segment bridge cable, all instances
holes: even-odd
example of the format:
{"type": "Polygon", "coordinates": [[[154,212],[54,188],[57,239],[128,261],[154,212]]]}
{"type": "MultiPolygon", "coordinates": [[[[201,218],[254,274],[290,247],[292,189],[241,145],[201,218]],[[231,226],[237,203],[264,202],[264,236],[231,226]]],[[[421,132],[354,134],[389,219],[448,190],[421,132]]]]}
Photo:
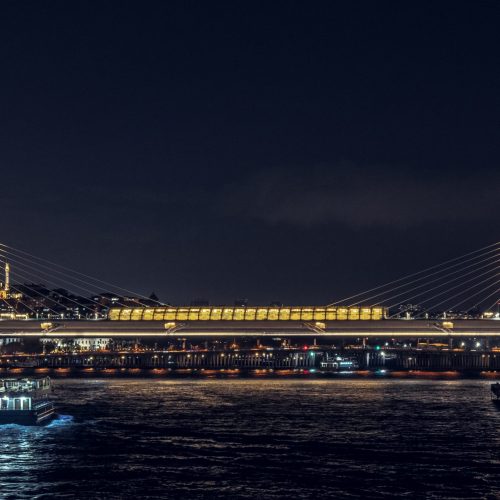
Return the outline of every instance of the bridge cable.
{"type": "MultiPolygon", "coordinates": [[[[72,287],[89,292],[92,294],[99,294],[96,283],[87,282],[71,275],[51,268],[47,266],[26,258],[19,255],[12,256],[13,254],[8,255],[3,255],[4,259],[17,263],[17,264],[31,269],[35,269],[45,275],[52,276],[41,268],[49,269],[50,272],[60,274],[69,277],[72,281],[66,279],[58,278],[65,283],[69,283],[72,287]],[[92,287],[95,287],[94,290],[76,284],[74,280],[84,283],[92,287]],[[29,266],[28,264],[24,264],[15,258],[21,259],[30,263],[38,267],[29,266]]],[[[129,307],[126,305],[117,301],[117,303],[123,307],[129,307]]],[[[52,284],[59,286],[59,283],[51,281],[52,284]]],[[[39,277],[41,279],[48,281],[47,278],[39,277]]],[[[91,299],[94,302],[100,305],[100,303],[91,299]]],[[[0,249],[0,253],[4,250],[0,249]]]]}
{"type": "MultiPolygon", "coordinates": [[[[47,299],[55,305],[58,302],[49,295],[43,293],[40,291],[31,287],[26,284],[15,286],[15,284],[10,284],[11,288],[16,291],[23,295],[26,295],[19,286],[21,286],[33,292],[37,295],[43,297],[47,299]]],[[[14,299],[16,300],[29,309],[35,313],[37,312],[26,303],[19,299],[14,299]]],[[[55,314],[59,314],[58,312],[47,305],[48,306],[44,306],[55,314]]],[[[20,275],[17,271],[12,274],[15,276],[20,275]]]]}
{"type": "MultiPolygon", "coordinates": [[[[497,260],[468,272],[430,288],[428,288],[421,292],[408,298],[405,298],[404,301],[412,300],[416,297],[418,297],[436,289],[441,288],[447,285],[479,271],[480,269],[488,268],[497,263],[500,262],[500,259],[497,260]]],[[[429,284],[440,280],[443,278],[439,278],[427,283],[414,287],[411,289],[400,293],[390,297],[385,300],[391,300],[402,295],[405,295],[411,292],[429,284]]],[[[482,276],[490,271],[494,271],[500,268],[500,266],[497,266],[492,269],[489,269],[485,272],[481,274],[474,276],[472,279],[482,276]]],[[[398,303],[393,303],[388,306],[389,308],[394,307],[398,303]]],[[[457,274],[455,272],[450,274],[457,274]]],[[[459,270],[461,273],[462,269],[459,270]]]]}
{"type": "MultiPolygon", "coordinates": [[[[475,303],[474,307],[478,308],[480,304],[481,304],[487,300],[492,296],[496,294],[497,294],[500,289],[499,287],[498,289],[493,292],[484,298],[480,301],[475,303]]],[[[467,300],[476,295],[478,294],[474,294],[474,295],[468,297],[461,302],[459,303],[454,305],[451,309],[453,309],[457,307],[467,300]]],[[[488,287],[480,291],[483,292],[488,288],[491,288],[489,287],[488,287]]],[[[499,279],[495,284],[500,283],[499,279]]]]}
{"type": "MultiPolygon", "coordinates": [[[[5,261],[13,262],[17,264],[18,268],[20,267],[30,273],[32,272],[26,269],[33,269],[46,276],[32,275],[38,278],[54,285],[58,286],[61,284],[44,277],[47,276],[52,276],[46,271],[44,271],[38,267],[31,266],[22,262],[11,256],[6,256],[1,254],[2,250],[0,248],[0,257],[4,257],[5,261]]],[[[59,278],[63,283],[67,283],[71,286],[75,288],[89,292],[94,295],[98,295],[100,292],[93,290],[89,289],[63,278],[59,278]]],[[[91,298],[88,299],[93,302],[101,306],[103,306],[99,302],[91,298]]],[[[128,306],[120,302],[116,302],[123,307],[128,307],[128,306]]],[[[91,283],[87,283],[91,286],[97,286],[91,283]]],[[[29,263],[38,264],[28,260],[29,263]]],[[[22,260],[27,260],[21,257],[15,256],[24,259],[22,260]]]]}
{"type": "MultiPolygon", "coordinates": [[[[8,303],[8,301],[2,297],[1,299],[7,306],[8,310],[10,309],[16,311],[15,307],[8,303]]],[[[36,311],[26,304],[20,301],[18,302],[20,302],[27,308],[31,310],[32,312],[36,314],[36,311]]]]}
{"type": "MultiPolygon", "coordinates": [[[[15,300],[30,310],[35,314],[37,314],[35,309],[31,307],[25,302],[20,299],[13,299],[15,300]]],[[[10,288],[18,292],[22,295],[25,295],[20,288],[16,287],[14,283],[10,283],[10,288]]],[[[43,296],[40,292],[26,285],[24,285],[26,289],[27,288],[31,290],[37,294],[43,296]]],[[[2,299],[8,306],[9,307],[15,310],[15,308],[3,299],[2,299]]],[[[53,309],[52,309],[48,306],[46,306],[47,308],[56,314],[59,314],[53,309]]],[[[48,297],[51,301],[55,303],[55,302],[52,298],[48,297]]],[[[2,262],[0,259],[0,263],[3,263],[2,262]]],[[[4,265],[6,263],[4,262],[3,262],[4,265]]],[[[14,275],[16,274],[15,272],[14,275]]]]}
{"type": "MultiPolygon", "coordinates": [[[[469,260],[456,264],[455,264],[441,270],[401,285],[376,294],[366,298],[362,301],[350,304],[350,306],[358,305],[369,300],[382,296],[417,282],[447,271],[469,261],[469,260]]],[[[440,276],[435,279],[412,288],[408,290],[408,292],[435,282],[462,271],[478,265],[491,259],[499,257],[500,254],[494,254],[480,261],[475,262],[469,265],[464,268],[460,268],[445,275],[440,276]]],[[[395,297],[407,293],[406,290],[392,297],[395,297]]],[[[390,298],[383,300],[391,300],[390,298]]],[[[493,262],[498,262],[498,260],[493,262]]]]}
{"type": "Polygon", "coordinates": [[[28,252],[0,243],[0,247],[1,246],[8,249],[7,252],[11,251],[23,254],[35,259],[52,265],[59,268],[70,272],[105,285],[120,290],[124,291],[134,296],[141,297],[148,300],[151,300],[162,306],[166,305],[157,300],[152,299],[146,296],[130,290],[99,279],[72,269],[34,255],[28,252]]]}
{"type": "MultiPolygon", "coordinates": [[[[421,305],[434,299],[459,287],[463,286],[463,285],[472,281],[490,272],[500,268],[498,265],[497,268],[490,270],[486,271],[486,272],[459,283],[453,287],[445,289],[445,290],[438,293],[427,299],[420,301],[418,305],[421,305]]],[[[461,291],[460,293],[446,299],[445,301],[438,304],[433,304],[433,309],[445,302],[446,302],[455,297],[461,294],[461,291]]],[[[477,286],[490,280],[495,276],[491,276],[483,280],[474,286],[477,286]]],[[[416,297],[422,295],[420,293],[405,300],[412,300],[416,297]]],[[[438,286],[433,288],[436,289],[440,288],[443,286],[438,286]]],[[[398,304],[393,304],[389,307],[393,307],[398,304]]],[[[394,317],[395,315],[390,316],[394,317]]]]}
{"type": "MultiPolygon", "coordinates": [[[[368,300],[376,297],[385,295],[391,292],[417,282],[421,281],[430,277],[434,276],[463,265],[472,261],[477,261],[464,268],[464,270],[496,257],[500,256],[496,248],[485,253],[462,261],[448,266],[444,268],[411,281],[384,291],[363,300],[368,300]],[[493,252],[496,254],[490,256],[485,259],[478,261],[477,260],[487,255],[493,252]]],[[[446,277],[447,275],[444,275],[437,279],[446,277]]],[[[463,269],[458,269],[455,273],[460,271],[463,269]]],[[[453,273],[449,273],[448,275],[454,274],[453,273]]],[[[355,303],[357,304],[361,302],[355,303]]]]}
{"type": "MultiPolygon", "coordinates": [[[[500,279],[495,282],[473,294],[468,296],[467,298],[454,305],[455,308],[465,302],[471,298],[485,292],[486,290],[499,283],[500,283],[500,279]]],[[[485,282],[490,280],[490,278],[480,283],[470,287],[458,293],[435,305],[437,307],[443,304],[456,297],[461,295],[466,292],[485,282]]],[[[421,314],[416,317],[423,316],[421,314]]],[[[490,297],[488,296],[486,299],[490,297]]],[[[478,302],[480,303],[484,301],[478,302]]],[[[495,293],[497,292],[492,292],[495,293]]]]}
{"type": "Polygon", "coordinates": [[[343,303],[351,299],[365,295],[368,293],[381,289],[393,284],[398,283],[404,280],[421,274],[443,266],[450,263],[458,261],[467,257],[492,248],[492,247],[496,247],[489,251],[484,253],[485,256],[488,253],[494,252],[498,250],[498,245],[500,245],[500,242],[496,242],[494,243],[473,251],[460,256],[429,267],[417,272],[406,275],[398,279],[382,284],[370,289],[351,296],[345,298],[339,301],[334,302],[327,305],[334,306],[343,303]]]}
{"type": "MultiPolygon", "coordinates": [[[[435,309],[441,305],[444,304],[468,291],[478,286],[488,282],[495,278],[495,276],[490,276],[476,284],[469,287],[468,288],[457,293],[436,304],[433,304],[431,308],[435,309]]],[[[420,301],[418,305],[421,305],[432,300],[461,286],[472,281],[478,277],[474,277],[451,288],[445,290],[425,300],[420,301]]],[[[482,290],[483,291],[486,289],[492,287],[490,285],[482,290]]],[[[479,293],[481,293],[480,289],[479,293]]]]}
{"type": "MultiPolygon", "coordinates": [[[[55,304],[62,305],[62,304],[49,295],[41,292],[29,286],[26,283],[20,286],[22,286],[47,299],[55,304]]],[[[78,301],[73,298],[66,296],[61,295],[61,297],[74,303],[81,307],[85,310],[92,311],[91,307],[78,301]]],[[[17,275],[25,279],[32,281],[32,276],[37,277],[37,275],[27,275],[18,271],[18,267],[13,275],[17,275]]],[[[87,299],[102,307],[102,304],[90,298],[87,299]]],[[[61,314],[48,306],[49,309],[57,315],[61,314]]],[[[38,277],[38,278],[42,279],[49,283],[56,284],[47,279],[38,277]]],[[[21,293],[23,292],[18,288],[16,289],[21,293]]],[[[25,269],[22,266],[21,269],[25,269]]]]}
{"type": "Polygon", "coordinates": [[[498,294],[499,292],[499,295],[497,295],[494,301],[486,310],[487,311],[492,310],[497,304],[497,307],[500,303],[499,301],[500,291],[500,287],[497,291],[498,294]]]}
{"type": "MultiPolygon", "coordinates": [[[[50,283],[55,284],[54,282],[51,282],[42,277],[32,274],[28,271],[29,275],[19,272],[19,267],[17,267],[13,274],[31,282],[34,286],[33,277],[36,277],[50,283]]],[[[26,282],[25,284],[19,285],[32,291],[36,294],[47,299],[55,304],[61,304],[48,294],[29,286],[26,282]]],[[[89,306],[75,300],[70,297],[64,297],[69,300],[86,309],[89,309],[89,306]]],[[[23,293],[21,289],[16,287],[15,289],[21,293],[23,293]]],[[[59,314],[56,310],[51,309],[54,313],[59,314]]],[[[24,267],[21,267],[22,270],[25,270],[24,267]]],[[[45,284],[39,284],[45,286],[45,284]]],[[[102,305],[94,301],[93,301],[100,305],[102,305]]],[[[46,289],[50,292],[48,288],[46,289]]],[[[2,263],[1,259],[0,263],[2,263]]],[[[14,288],[14,286],[11,287],[14,288]]]]}
{"type": "MultiPolygon", "coordinates": [[[[475,262],[467,266],[438,277],[432,280],[416,286],[385,299],[383,301],[391,300],[396,297],[403,295],[419,288],[421,288],[430,284],[441,280],[449,276],[459,273],[476,266],[486,261],[497,258],[497,260],[473,270],[465,275],[467,275],[496,263],[500,261],[499,255],[495,254],[477,262],[475,262]]],[[[364,302],[391,292],[411,284],[422,280],[423,278],[419,278],[408,283],[366,298],[364,302]]],[[[440,271],[433,273],[425,278],[430,277],[434,275],[439,274],[447,270],[445,269],[440,271]]],[[[358,302],[350,305],[357,305],[361,302],[358,302]]],[[[453,280],[449,280],[448,282],[455,281],[453,280]]],[[[449,268],[456,267],[455,265],[449,268]]],[[[463,275],[458,278],[459,280],[463,275]]]]}
{"type": "MultiPolygon", "coordinates": [[[[37,314],[36,310],[31,307],[25,302],[19,299],[13,299],[20,303],[35,314],[37,314]]],[[[13,284],[11,284],[10,287],[24,296],[25,295],[20,288],[17,287],[13,284]]],[[[26,288],[31,289],[31,290],[39,295],[40,295],[44,296],[41,294],[36,290],[24,285],[26,288]]],[[[48,306],[46,306],[48,310],[49,308],[53,313],[58,314],[57,312],[48,306]]],[[[49,298],[53,303],[54,301],[55,300],[49,298]]],[[[13,307],[9,305],[9,307],[11,307],[14,309],[13,307]]]]}

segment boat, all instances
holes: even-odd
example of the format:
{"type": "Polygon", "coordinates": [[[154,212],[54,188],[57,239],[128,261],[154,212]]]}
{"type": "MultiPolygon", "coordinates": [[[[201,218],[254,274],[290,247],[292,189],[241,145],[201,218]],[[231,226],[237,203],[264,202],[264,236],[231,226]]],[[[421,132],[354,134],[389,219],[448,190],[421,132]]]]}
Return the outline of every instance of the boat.
{"type": "Polygon", "coordinates": [[[0,379],[0,425],[7,424],[32,425],[42,425],[50,421],[56,416],[54,403],[49,399],[49,395],[52,390],[52,385],[49,377],[43,377],[41,378],[10,378],[0,379]]]}
{"type": "Polygon", "coordinates": [[[38,363],[34,360],[19,360],[15,359],[10,365],[10,367],[15,368],[34,368],[38,366],[38,363]]]}
{"type": "Polygon", "coordinates": [[[497,382],[490,385],[491,393],[491,398],[494,403],[500,406],[500,383],[498,382],[497,382]]]}
{"type": "Polygon", "coordinates": [[[347,357],[337,356],[331,357],[327,356],[320,364],[320,370],[323,372],[329,372],[350,371],[359,369],[359,364],[356,359],[347,357]]]}

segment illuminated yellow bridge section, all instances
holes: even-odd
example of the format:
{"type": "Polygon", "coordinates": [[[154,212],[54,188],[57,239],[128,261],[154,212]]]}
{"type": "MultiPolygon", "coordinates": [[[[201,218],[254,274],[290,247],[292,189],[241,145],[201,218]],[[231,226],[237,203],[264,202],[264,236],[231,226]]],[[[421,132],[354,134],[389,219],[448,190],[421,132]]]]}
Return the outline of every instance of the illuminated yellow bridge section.
{"type": "Polygon", "coordinates": [[[215,306],[191,307],[177,307],[165,306],[166,307],[143,308],[111,308],[108,314],[108,319],[114,321],[256,321],[297,321],[382,320],[387,316],[387,309],[382,307],[324,307],[303,306],[299,307],[237,307],[215,306]]]}

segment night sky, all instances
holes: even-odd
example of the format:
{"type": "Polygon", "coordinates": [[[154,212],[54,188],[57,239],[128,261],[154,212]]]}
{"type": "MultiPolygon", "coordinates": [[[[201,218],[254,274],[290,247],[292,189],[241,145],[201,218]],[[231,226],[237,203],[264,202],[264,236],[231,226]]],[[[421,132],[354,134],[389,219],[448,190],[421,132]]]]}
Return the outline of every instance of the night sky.
{"type": "Polygon", "coordinates": [[[500,204],[500,3],[496,1],[324,1],[54,1],[3,1],[0,6],[0,164],[2,185],[0,241],[141,293],[155,292],[163,300],[179,304],[203,297],[214,303],[231,303],[237,298],[248,298],[251,303],[320,304],[330,302],[499,240],[500,204]]]}

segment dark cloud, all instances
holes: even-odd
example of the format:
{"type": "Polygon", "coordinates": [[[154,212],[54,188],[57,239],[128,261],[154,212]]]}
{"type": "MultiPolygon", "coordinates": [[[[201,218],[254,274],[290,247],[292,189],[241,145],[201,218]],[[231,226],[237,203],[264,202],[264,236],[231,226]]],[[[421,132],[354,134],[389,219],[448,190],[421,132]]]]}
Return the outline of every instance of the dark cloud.
{"type": "Polygon", "coordinates": [[[0,21],[0,58],[4,75],[0,97],[1,242],[145,294],[154,289],[162,298],[181,303],[200,295],[222,303],[241,296],[262,303],[277,299],[291,303],[312,303],[348,294],[491,243],[497,237],[500,143],[498,139],[499,94],[498,31],[498,2],[399,3],[349,2],[266,2],[149,2],[77,2],[6,2],[0,21]]]}
{"type": "Polygon", "coordinates": [[[252,177],[242,186],[231,186],[227,193],[225,209],[229,206],[231,210],[241,215],[262,220],[270,224],[284,223],[299,226],[334,223],[358,227],[373,226],[404,228],[430,223],[465,223],[498,218],[500,206],[500,174],[489,175],[485,178],[472,172],[468,175],[450,175],[435,177],[402,170],[389,172],[385,169],[365,169],[344,165],[333,168],[317,168],[306,171],[289,171],[282,169],[269,170],[252,177]]]}

